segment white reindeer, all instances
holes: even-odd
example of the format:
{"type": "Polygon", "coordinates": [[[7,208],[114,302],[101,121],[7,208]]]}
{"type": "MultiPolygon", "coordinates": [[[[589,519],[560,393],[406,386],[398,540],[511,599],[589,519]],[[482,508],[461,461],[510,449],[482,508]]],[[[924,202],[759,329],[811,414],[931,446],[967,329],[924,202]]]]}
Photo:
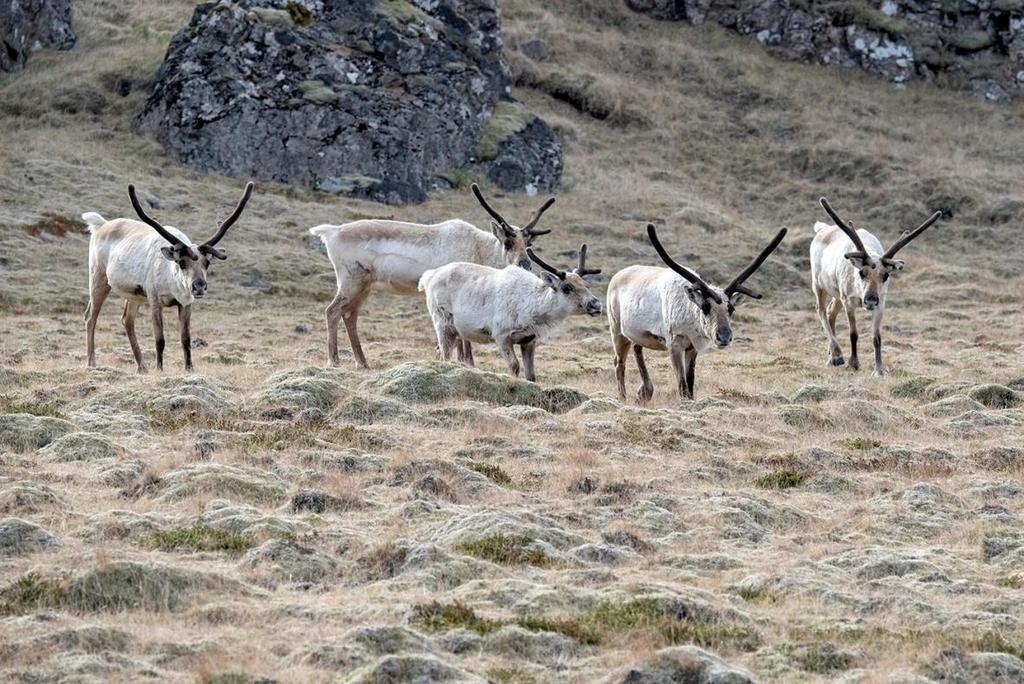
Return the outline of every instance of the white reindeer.
{"type": "Polygon", "coordinates": [[[812,289],[815,295],[817,312],[829,341],[828,366],[839,366],[845,363],[836,335],[835,326],[840,308],[845,310],[849,324],[851,349],[849,365],[854,371],[859,369],[855,309],[861,305],[872,314],[872,324],[874,355],[874,376],[883,376],[885,372],[881,357],[881,325],[890,277],[903,270],[904,262],[893,258],[900,250],[926,230],[941,216],[941,212],[936,212],[912,232],[906,233],[886,252],[877,238],[867,230],[855,230],[840,218],[825,198],[821,197],[820,203],[828,215],[837,223],[833,226],[818,221],[814,226],[815,236],[810,246],[810,256],[812,272],[812,289]]]}
{"type": "MultiPolygon", "coordinates": [[[[513,226],[487,203],[477,185],[473,183],[472,191],[482,206],[493,218],[490,234],[460,219],[429,225],[383,220],[362,220],[340,225],[321,225],[310,229],[325,245],[336,274],[337,294],[326,310],[328,337],[328,364],[338,365],[338,322],[343,319],[357,365],[363,369],[368,367],[357,332],[357,320],[361,307],[373,287],[405,295],[416,294],[419,281],[425,271],[453,262],[468,262],[500,268],[511,263],[529,271],[531,264],[525,252],[535,238],[552,231],[535,229],[542,215],[554,203],[555,198],[549,198],[522,227],[513,226]]],[[[472,366],[472,351],[468,343],[463,353],[472,366]]]]}
{"type": "Polygon", "coordinates": [[[135,320],[140,304],[148,302],[152,313],[158,370],[162,370],[165,344],[163,329],[163,307],[177,307],[186,371],[192,371],[190,326],[191,308],[194,300],[204,297],[207,291],[208,271],[211,259],[226,260],[226,253],[215,246],[240,216],[253,191],[253,183],[249,182],[235,209],[211,238],[199,245],[193,244],[185,234],[176,228],[163,226],[145,213],[139,202],[133,185],[128,186],[129,198],[141,221],[121,218],[108,221],[93,211],[82,215],[91,233],[89,255],[90,300],[86,309],[88,367],[96,367],[95,328],[101,307],[112,290],[125,297],[122,320],[140,374],[148,371],[135,333],[135,320]]]}
{"type": "Polygon", "coordinates": [[[732,342],[731,317],[743,294],[758,300],[763,296],[742,285],[779,245],[788,231],[782,229],[756,259],[724,289],[710,285],[697,274],[673,261],[659,242],[654,225],[648,224],[647,229],[649,239],[668,268],[634,265],[620,271],[611,279],[607,293],[607,310],[612,341],[615,352],[615,368],[619,397],[625,400],[625,364],[629,349],[633,349],[642,381],[636,397],[642,404],[653,397],[653,387],[643,356],[643,349],[668,350],[677,381],[680,399],[694,399],[695,364],[698,353],[711,347],[724,348],[732,342]]]}
{"type": "Polygon", "coordinates": [[[527,380],[535,382],[534,357],[536,345],[549,339],[567,316],[574,314],[601,315],[601,302],[589,292],[587,279],[599,273],[601,269],[587,269],[585,265],[587,245],[581,247],[578,267],[570,272],[558,270],[543,261],[528,249],[528,256],[544,270],[539,277],[522,269],[511,266],[500,269],[469,263],[454,263],[424,272],[418,287],[424,292],[443,359],[450,360],[453,349],[458,350],[459,359],[465,361],[460,341],[495,342],[512,375],[518,377],[521,369],[513,347],[519,344],[522,355],[522,369],[527,380]]]}

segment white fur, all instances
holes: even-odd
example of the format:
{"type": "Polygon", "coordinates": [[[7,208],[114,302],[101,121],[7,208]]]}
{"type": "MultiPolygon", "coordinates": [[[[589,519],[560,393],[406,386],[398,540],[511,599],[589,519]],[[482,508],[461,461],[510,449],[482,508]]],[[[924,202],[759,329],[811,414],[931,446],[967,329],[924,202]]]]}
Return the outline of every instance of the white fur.
{"type": "MultiPolygon", "coordinates": [[[[699,352],[714,346],[713,335],[699,309],[686,293],[688,282],[669,268],[635,265],[620,271],[610,280],[607,293],[607,311],[611,328],[634,344],[648,349],[667,350],[676,340],[685,339],[699,352]]],[[[722,289],[711,287],[724,301],[729,300],[722,289]]]]}
{"type": "Polygon", "coordinates": [[[564,321],[577,308],[571,299],[557,292],[536,275],[514,266],[499,269],[468,263],[454,263],[426,272],[420,280],[419,290],[425,292],[427,305],[436,328],[454,328],[460,338],[476,343],[510,340],[514,343],[531,336],[542,342],[550,338],[564,321]]]}
{"type": "MultiPolygon", "coordinates": [[[[810,256],[812,276],[812,287],[823,290],[831,297],[854,308],[861,305],[864,292],[863,282],[858,274],[858,270],[845,255],[856,250],[855,243],[836,226],[817,221],[814,227],[815,237],[810,246],[810,256]]],[[[885,251],[880,242],[873,234],[863,229],[858,229],[857,233],[872,260],[879,264],[881,257],[885,251]]],[[[888,286],[886,282],[879,291],[880,305],[884,307],[885,296],[888,286]]]]}
{"type": "Polygon", "coordinates": [[[533,352],[536,345],[550,339],[568,315],[585,313],[600,314],[600,304],[589,291],[584,280],[574,272],[570,272],[565,281],[545,272],[539,277],[516,266],[507,266],[501,269],[458,261],[426,272],[420,279],[419,289],[424,292],[443,359],[449,360],[453,349],[457,349],[460,359],[464,360],[462,342],[496,342],[513,375],[519,375],[520,366],[513,347],[521,344],[526,378],[534,381],[533,352]]]}
{"type": "MultiPolygon", "coordinates": [[[[91,230],[89,258],[90,277],[98,269],[102,269],[113,292],[135,301],[158,301],[165,306],[177,302],[184,306],[192,304],[194,300],[189,280],[176,263],[166,258],[160,250],[169,243],[149,226],[139,221],[128,219],[117,219],[96,225],[96,219],[103,220],[98,214],[88,213],[83,215],[91,230]]],[[[166,230],[187,244],[196,247],[185,234],[173,227],[165,226],[166,230]]]]}
{"type": "MultiPolygon", "coordinates": [[[[835,323],[840,306],[846,313],[851,333],[851,353],[849,363],[852,368],[859,369],[859,357],[856,348],[857,338],[855,312],[864,302],[870,282],[860,277],[859,268],[844,255],[857,249],[852,240],[837,226],[816,222],[814,227],[815,235],[810,247],[810,256],[812,276],[812,290],[815,294],[818,317],[829,340],[829,365],[845,364],[835,330],[835,323]]],[[[886,372],[881,360],[881,325],[886,303],[888,280],[876,283],[878,303],[871,312],[872,320],[872,342],[874,349],[874,375],[882,375],[886,372]]],[[[879,276],[886,270],[881,260],[885,250],[878,239],[866,230],[858,229],[857,233],[869,258],[863,265],[870,269],[872,277],[879,276]]],[[[896,261],[898,265],[892,272],[902,269],[902,262],[896,261]]]]}
{"type": "Polygon", "coordinates": [[[403,294],[415,294],[418,282],[425,271],[453,262],[462,261],[500,267],[505,265],[502,245],[495,236],[461,220],[453,220],[430,225],[378,220],[363,220],[341,225],[322,225],[311,228],[309,232],[323,240],[337,276],[339,289],[344,288],[348,279],[363,281],[369,279],[375,287],[403,294]]]}

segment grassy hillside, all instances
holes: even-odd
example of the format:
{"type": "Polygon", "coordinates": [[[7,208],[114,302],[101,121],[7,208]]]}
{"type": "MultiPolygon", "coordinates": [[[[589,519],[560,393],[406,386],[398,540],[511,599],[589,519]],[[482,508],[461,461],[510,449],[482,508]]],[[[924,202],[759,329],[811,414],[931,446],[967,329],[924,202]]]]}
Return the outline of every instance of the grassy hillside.
{"type": "MultiPolygon", "coordinates": [[[[980,681],[990,653],[1024,654],[1023,491],[1024,369],[1024,249],[1023,108],[994,106],[917,85],[903,91],[855,73],[778,63],[752,42],[715,29],[648,21],[607,0],[502,0],[505,41],[521,98],[563,133],[566,188],[545,218],[544,257],[565,264],[584,239],[606,277],[631,263],[658,263],[642,231],[654,219],[678,259],[720,282],[732,276],[782,225],[791,228],[787,242],[750,283],[767,295],[736,314],[734,347],[698,359],[697,401],[679,409],[667,357],[648,354],[657,394],[645,409],[615,399],[611,349],[603,319],[577,319],[537,355],[540,385],[573,387],[573,410],[553,415],[536,388],[520,387],[434,364],[432,330],[420,299],[373,295],[359,323],[373,372],[326,371],[322,310],[334,290],[334,272],[305,228],[367,216],[484,222],[486,216],[466,190],[400,209],[263,183],[222,246],[230,253],[192,317],[197,374],[185,377],[171,322],[165,373],[136,377],[114,297],[100,317],[100,370],[85,369],[86,237],[77,218],[83,211],[126,217],[129,181],[160,199],[156,216],[198,238],[231,210],[244,181],[192,173],[133,132],[132,120],[173,33],[189,20],[192,2],[75,2],[78,45],[68,53],[36,53],[23,73],[0,76],[0,388],[0,501],[0,517],[26,520],[30,527],[0,520],[0,644],[3,677],[215,680],[229,670],[300,682],[369,677],[382,660],[407,672],[446,666],[498,681],[594,681],[675,644],[695,643],[770,681],[949,673],[959,668],[980,681]],[[938,208],[947,218],[903,253],[908,269],[892,286],[885,321],[887,378],[826,367],[826,342],[814,312],[806,255],[821,196],[887,243],[938,208]]],[[[514,221],[531,214],[538,198],[505,195],[494,202],[514,221]]],[[[476,362],[483,371],[505,371],[494,349],[482,348],[476,362]]],[[[139,341],[152,360],[152,334],[142,316],[139,341]]]]}

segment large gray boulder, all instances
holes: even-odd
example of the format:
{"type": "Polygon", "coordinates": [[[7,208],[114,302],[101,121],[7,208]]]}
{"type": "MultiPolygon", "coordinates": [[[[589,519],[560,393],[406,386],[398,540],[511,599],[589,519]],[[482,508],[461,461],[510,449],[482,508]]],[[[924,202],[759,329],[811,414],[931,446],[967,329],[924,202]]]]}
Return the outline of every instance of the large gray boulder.
{"type": "Polygon", "coordinates": [[[74,46],[76,37],[72,29],[70,0],[4,0],[0,5],[0,71],[12,72],[22,69],[28,57],[32,52],[42,49],[68,50],[74,46]]]}
{"type": "Polygon", "coordinates": [[[662,20],[686,21],[695,25],[710,21],[745,35],[751,35],[779,57],[806,62],[859,68],[898,83],[921,80],[952,88],[996,102],[1004,102],[1024,92],[1024,3],[933,0],[885,0],[871,3],[799,2],[792,0],[624,0],[631,9],[662,20]]]}
{"type": "Polygon", "coordinates": [[[474,164],[502,189],[534,192],[557,190],[561,173],[561,147],[551,128],[510,98],[510,71],[503,57],[498,10],[494,0],[222,0],[197,6],[190,24],[173,38],[138,122],[139,130],[155,137],[174,157],[199,170],[293,184],[391,203],[423,201],[430,190],[459,182],[457,171],[474,164]]]}

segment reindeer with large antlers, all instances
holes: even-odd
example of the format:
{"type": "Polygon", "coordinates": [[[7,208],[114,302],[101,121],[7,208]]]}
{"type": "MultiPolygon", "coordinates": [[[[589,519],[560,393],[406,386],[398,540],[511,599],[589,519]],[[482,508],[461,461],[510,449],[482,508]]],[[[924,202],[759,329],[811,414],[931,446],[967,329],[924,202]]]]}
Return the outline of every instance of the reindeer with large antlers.
{"type": "Polygon", "coordinates": [[[841,307],[846,313],[849,326],[851,348],[849,365],[854,371],[859,369],[857,344],[858,338],[855,316],[856,307],[861,306],[872,313],[872,324],[874,355],[874,375],[883,376],[881,325],[890,278],[903,270],[904,262],[894,258],[899,251],[926,230],[940,218],[942,212],[936,212],[914,230],[906,233],[886,251],[872,233],[862,229],[856,230],[843,220],[823,196],[819,203],[837,225],[818,222],[814,225],[815,235],[810,247],[812,274],[812,289],[815,295],[818,315],[829,341],[829,366],[840,366],[845,362],[837,339],[835,325],[841,307]]]}
{"type": "Polygon", "coordinates": [[[539,277],[522,269],[510,266],[500,269],[469,263],[453,263],[424,273],[418,287],[425,293],[443,359],[449,360],[454,349],[460,360],[466,362],[460,342],[496,342],[513,376],[520,375],[520,364],[513,349],[518,344],[522,354],[522,369],[527,380],[535,381],[534,356],[537,344],[547,340],[568,316],[574,314],[601,315],[601,302],[589,292],[587,280],[600,273],[600,269],[588,269],[586,265],[587,245],[580,248],[578,267],[568,272],[554,268],[538,257],[531,248],[527,250],[528,257],[543,269],[539,277]]]}
{"type": "MultiPolygon", "coordinates": [[[[325,245],[336,274],[337,294],[326,310],[328,337],[328,364],[338,365],[338,323],[344,321],[356,364],[363,368],[369,367],[357,333],[357,321],[361,306],[374,287],[405,295],[416,295],[419,280],[427,270],[455,262],[468,262],[499,268],[513,264],[529,271],[531,265],[526,251],[537,237],[552,231],[536,229],[541,217],[555,201],[553,197],[548,199],[522,227],[513,226],[488,204],[477,184],[472,184],[472,191],[478,201],[492,218],[490,234],[458,219],[430,225],[384,220],[361,220],[341,225],[321,225],[310,229],[325,245]]],[[[462,352],[472,366],[472,349],[467,341],[462,352]]]]}
{"type": "Polygon", "coordinates": [[[653,395],[653,385],[644,360],[643,349],[667,350],[677,379],[680,400],[693,399],[695,390],[695,365],[698,353],[712,347],[725,348],[732,342],[731,316],[743,296],[759,299],[763,296],[745,286],[745,282],[780,244],[787,231],[782,229],[765,249],[724,289],[709,284],[695,272],[675,262],[660,243],[654,225],[648,224],[647,229],[649,239],[662,260],[669,268],[635,265],[618,272],[609,283],[607,294],[607,310],[612,341],[615,352],[615,368],[619,397],[626,399],[625,376],[626,359],[632,346],[642,381],[636,395],[641,404],[649,401],[653,395]]]}
{"type": "Polygon", "coordinates": [[[163,308],[173,306],[177,308],[186,370],[192,371],[190,324],[192,303],[206,294],[209,268],[212,259],[225,260],[228,254],[216,246],[241,215],[253,191],[253,183],[249,182],[233,213],[220,225],[212,237],[200,244],[193,244],[183,232],[170,226],[164,226],[145,213],[138,199],[133,185],[128,186],[129,199],[141,221],[121,218],[108,221],[93,211],[82,215],[91,234],[89,256],[90,299],[86,310],[88,367],[96,367],[95,330],[100,309],[112,290],[125,297],[122,320],[139,372],[144,373],[147,369],[135,332],[135,320],[140,304],[148,302],[151,309],[156,349],[157,368],[162,371],[165,343],[163,329],[163,308]]]}

